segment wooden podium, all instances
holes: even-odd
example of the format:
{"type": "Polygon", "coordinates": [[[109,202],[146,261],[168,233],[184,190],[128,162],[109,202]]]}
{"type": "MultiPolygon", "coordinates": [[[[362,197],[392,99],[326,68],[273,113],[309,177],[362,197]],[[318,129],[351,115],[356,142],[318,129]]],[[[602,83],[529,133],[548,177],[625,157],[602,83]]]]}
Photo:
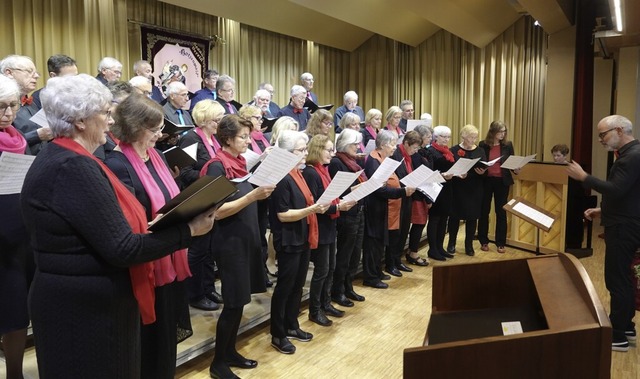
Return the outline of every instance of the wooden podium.
{"type": "Polygon", "coordinates": [[[561,253],[524,259],[446,266],[435,266],[433,270],[433,296],[432,313],[423,346],[404,350],[404,378],[610,378],[612,334],[609,319],[584,268],[575,257],[561,253]],[[502,322],[520,321],[523,333],[503,336],[502,322]]]}

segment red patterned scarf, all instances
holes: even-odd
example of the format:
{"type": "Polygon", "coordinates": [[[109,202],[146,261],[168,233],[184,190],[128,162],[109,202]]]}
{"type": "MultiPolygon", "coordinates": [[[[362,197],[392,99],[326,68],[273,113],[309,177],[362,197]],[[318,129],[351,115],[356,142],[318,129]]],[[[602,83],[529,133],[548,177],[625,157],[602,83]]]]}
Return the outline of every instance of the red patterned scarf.
{"type": "MultiPolygon", "coordinates": [[[[289,174],[295,182],[300,190],[303,194],[305,198],[306,204],[308,206],[314,205],[314,201],[313,196],[304,179],[300,172],[300,169],[295,168],[289,172],[289,174]]],[[[318,248],[319,234],[317,217],[316,213],[312,213],[307,216],[308,230],[308,241],[310,249],[314,249],[318,248]]]]}
{"type": "MultiPolygon", "coordinates": [[[[317,163],[312,166],[318,173],[321,179],[323,187],[325,191],[331,182],[331,178],[329,173],[327,167],[319,163],[317,163]]],[[[331,219],[335,219],[339,217],[339,212],[338,208],[339,202],[340,202],[338,197],[331,202],[331,204],[336,206],[336,212],[329,215],[331,219]]]]}

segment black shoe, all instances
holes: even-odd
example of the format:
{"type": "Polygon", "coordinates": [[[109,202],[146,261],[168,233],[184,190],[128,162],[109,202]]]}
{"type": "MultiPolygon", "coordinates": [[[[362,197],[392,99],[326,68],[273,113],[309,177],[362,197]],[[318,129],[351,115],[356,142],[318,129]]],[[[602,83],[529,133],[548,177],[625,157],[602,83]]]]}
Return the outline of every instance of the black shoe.
{"type": "Polygon", "coordinates": [[[241,379],[236,375],[227,367],[223,368],[218,367],[214,367],[213,364],[210,368],[209,373],[210,371],[210,377],[214,379],[241,379]]]}
{"type": "Polygon", "coordinates": [[[343,294],[336,296],[332,297],[332,301],[333,301],[338,304],[345,307],[353,307],[354,305],[354,303],[347,298],[344,294],[343,294]]]}
{"type": "Polygon", "coordinates": [[[451,259],[455,257],[454,255],[447,252],[445,252],[441,254],[446,258],[450,258],[451,259]]]}
{"type": "Polygon", "coordinates": [[[388,288],[388,284],[384,283],[380,281],[376,282],[371,282],[363,281],[363,285],[378,289],[384,289],[388,288]]]}
{"type": "Polygon", "coordinates": [[[428,253],[429,258],[439,261],[446,261],[446,258],[439,252],[430,250],[428,253]]]}
{"type": "Polygon", "coordinates": [[[355,291],[351,290],[345,292],[345,296],[349,299],[355,301],[361,302],[365,301],[365,297],[356,293],[355,291]]]}
{"type": "Polygon", "coordinates": [[[265,285],[268,289],[269,288],[273,287],[273,282],[271,280],[267,279],[266,278],[265,285]]]}
{"type": "Polygon", "coordinates": [[[391,276],[383,273],[380,277],[380,280],[390,280],[391,278],[391,276]]]}
{"type": "Polygon", "coordinates": [[[227,361],[227,364],[231,367],[235,367],[245,369],[252,369],[257,367],[258,363],[257,361],[245,358],[239,354],[237,354],[237,356],[231,360],[227,361]]]}
{"type": "Polygon", "coordinates": [[[405,257],[408,263],[413,265],[422,266],[427,266],[429,265],[428,261],[421,257],[414,258],[409,254],[405,254],[405,257]]]}
{"type": "Polygon", "coordinates": [[[402,273],[395,267],[391,267],[393,268],[387,268],[385,271],[391,275],[398,277],[402,277],[402,273]]]}
{"type": "Polygon", "coordinates": [[[402,263],[400,263],[397,267],[398,270],[406,272],[411,272],[414,270],[410,268],[409,267],[402,263]]]}
{"type": "Polygon", "coordinates": [[[223,303],[223,299],[221,295],[214,289],[211,293],[205,295],[208,299],[218,304],[222,304],[223,303]]]}
{"type": "Polygon", "coordinates": [[[331,304],[330,303],[327,305],[325,305],[324,310],[325,315],[326,315],[339,318],[344,316],[345,312],[336,308],[331,304]]]}
{"type": "Polygon", "coordinates": [[[213,311],[218,310],[220,306],[206,297],[204,297],[199,301],[190,303],[190,306],[197,309],[208,311],[213,311]]]}
{"type": "Polygon", "coordinates": [[[287,330],[287,337],[293,339],[303,342],[308,342],[312,340],[313,336],[313,334],[304,331],[299,328],[295,330],[291,329],[287,330]]]}
{"type": "Polygon", "coordinates": [[[455,246],[448,246],[446,252],[452,255],[455,254],[456,250],[455,251],[455,246]]]}
{"type": "Polygon", "coordinates": [[[296,348],[286,337],[280,338],[272,337],[271,344],[275,349],[284,354],[294,354],[296,350],[296,348]]]}
{"type": "Polygon", "coordinates": [[[466,251],[466,255],[470,256],[474,256],[475,255],[475,251],[472,249],[466,251]]]}
{"type": "Polygon", "coordinates": [[[318,324],[322,326],[327,327],[332,325],[332,320],[328,319],[323,311],[319,311],[316,313],[309,313],[309,320],[318,324]]]}

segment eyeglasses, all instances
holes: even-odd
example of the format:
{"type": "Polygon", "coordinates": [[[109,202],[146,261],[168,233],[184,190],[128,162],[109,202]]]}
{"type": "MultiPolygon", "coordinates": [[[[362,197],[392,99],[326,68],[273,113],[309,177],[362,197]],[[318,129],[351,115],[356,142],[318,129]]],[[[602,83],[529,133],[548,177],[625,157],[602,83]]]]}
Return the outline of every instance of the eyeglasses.
{"type": "Polygon", "coordinates": [[[601,139],[603,140],[606,135],[610,132],[618,128],[616,127],[614,127],[598,134],[599,139],[601,139]]]}
{"type": "Polygon", "coordinates": [[[326,121],[322,121],[322,124],[324,124],[328,126],[332,126],[333,124],[333,122],[329,120],[324,120],[326,121]]]}
{"type": "Polygon", "coordinates": [[[250,117],[258,122],[263,122],[263,120],[262,116],[252,116],[250,117]]]}
{"type": "Polygon", "coordinates": [[[12,68],[11,70],[24,72],[28,74],[30,76],[39,76],[39,74],[36,70],[32,69],[26,69],[16,68],[12,68]]]}
{"type": "Polygon", "coordinates": [[[329,148],[331,149],[324,149],[325,151],[329,153],[332,153],[336,150],[333,148],[329,148]]]}
{"type": "Polygon", "coordinates": [[[220,91],[224,92],[228,92],[235,93],[235,91],[232,87],[231,89],[220,89],[220,91]]]}
{"type": "Polygon", "coordinates": [[[112,68],[108,68],[109,71],[111,71],[117,75],[120,76],[122,75],[122,71],[121,70],[117,70],[112,68]]]}
{"type": "Polygon", "coordinates": [[[234,137],[241,139],[241,140],[245,141],[249,139],[249,135],[237,135],[234,137]]]}
{"type": "Polygon", "coordinates": [[[9,104],[1,103],[0,104],[0,115],[4,115],[5,114],[7,109],[10,108],[14,114],[20,109],[20,105],[22,105],[18,102],[13,102],[9,104]]]}
{"type": "Polygon", "coordinates": [[[158,128],[154,128],[154,129],[149,128],[146,130],[148,130],[153,134],[163,133],[162,132],[164,128],[164,124],[158,128]]]}
{"type": "Polygon", "coordinates": [[[297,152],[304,153],[308,151],[308,150],[305,146],[304,148],[294,149],[293,148],[293,152],[297,152]]]}

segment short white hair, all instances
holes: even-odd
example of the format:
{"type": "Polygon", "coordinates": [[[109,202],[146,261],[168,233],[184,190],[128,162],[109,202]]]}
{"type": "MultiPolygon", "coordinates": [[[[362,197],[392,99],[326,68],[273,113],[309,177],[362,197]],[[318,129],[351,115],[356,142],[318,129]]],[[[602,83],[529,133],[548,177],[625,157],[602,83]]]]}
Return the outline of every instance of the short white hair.
{"type": "Polygon", "coordinates": [[[187,89],[187,88],[183,83],[179,81],[175,81],[168,84],[166,88],[166,96],[169,97],[170,95],[177,94],[182,91],[187,89]]]}
{"type": "Polygon", "coordinates": [[[304,93],[305,93],[306,95],[307,91],[303,86],[297,85],[293,85],[290,92],[290,96],[292,97],[299,94],[304,93]]]}
{"type": "Polygon", "coordinates": [[[54,77],[49,79],[46,86],[41,92],[42,106],[47,117],[48,122],[54,137],[72,137],[74,133],[74,122],[91,117],[111,105],[112,95],[108,88],[92,76],[85,74],[74,76],[54,77]]]}
{"type": "Polygon", "coordinates": [[[344,129],[339,135],[336,142],[336,152],[344,152],[349,145],[357,143],[361,143],[363,138],[361,133],[353,129],[344,129]]]}
{"type": "Polygon", "coordinates": [[[302,81],[308,78],[309,79],[313,79],[313,75],[311,73],[307,72],[306,72],[302,74],[301,73],[300,80],[302,81]]]}
{"type": "Polygon", "coordinates": [[[269,100],[271,96],[270,92],[265,89],[261,89],[257,90],[254,96],[254,98],[263,97],[269,98],[269,100]]]}
{"type": "Polygon", "coordinates": [[[13,100],[19,101],[21,93],[20,88],[15,80],[4,75],[0,75],[0,100],[4,100],[6,99],[10,101],[13,100]]]}
{"type": "Polygon", "coordinates": [[[389,144],[394,144],[398,141],[398,136],[395,132],[388,130],[385,129],[380,131],[377,135],[375,142],[376,148],[379,149],[383,146],[389,144]]]}
{"type": "Polygon", "coordinates": [[[20,69],[32,62],[33,65],[33,61],[29,56],[13,55],[9,55],[0,61],[0,73],[5,74],[5,69],[20,69]]]}
{"type": "Polygon", "coordinates": [[[354,91],[349,91],[345,93],[343,98],[345,102],[350,99],[355,99],[357,102],[358,98],[358,94],[354,91]]]}
{"type": "Polygon", "coordinates": [[[121,62],[116,59],[112,57],[105,57],[99,62],[98,67],[98,72],[102,72],[103,69],[116,69],[121,70],[123,66],[121,62]]]}
{"type": "Polygon", "coordinates": [[[278,138],[278,142],[277,146],[290,152],[291,152],[295,149],[295,145],[302,139],[306,145],[310,139],[306,133],[300,131],[286,130],[282,130],[278,138]]]}
{"type": "Polygon", "coordinates": [[[427,113],[424,113],[420,116],[420,120],[425,121],[425,122],[427,126],[432,127],[433,119],[431,114],[427,113]]]}
{"type": "Polygon", "coordinates": [[[438,126],[436,126],[433,130],[433,136],[434,138],[440,136],[446,135],[451,136],[451,130],[448,126],[440,125],[438,126]]]}
{"type": "Polygon", "coordinates": [[[147,78],[143,76],[135,76],[129,80],[129,84],[134,87],[145,86],[143,85],[151,84],[150,80],[147,78]]]}

